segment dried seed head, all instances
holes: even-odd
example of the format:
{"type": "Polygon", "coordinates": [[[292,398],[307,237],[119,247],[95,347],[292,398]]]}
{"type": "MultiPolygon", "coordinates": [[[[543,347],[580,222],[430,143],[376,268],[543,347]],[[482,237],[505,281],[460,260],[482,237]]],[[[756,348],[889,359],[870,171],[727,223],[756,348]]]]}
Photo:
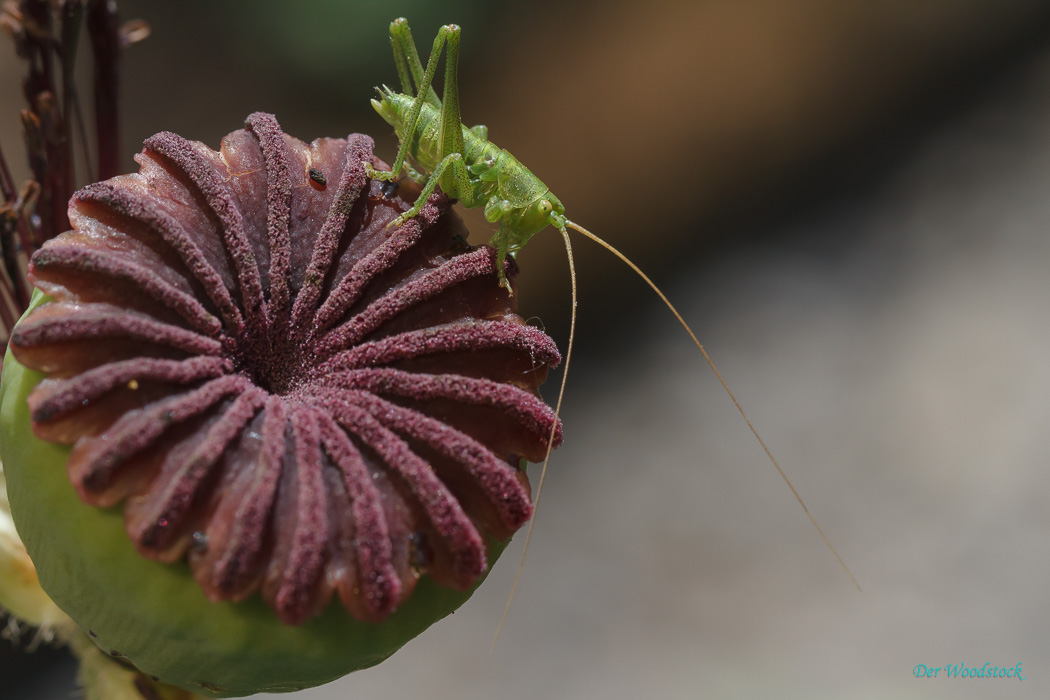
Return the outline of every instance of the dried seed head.
{"type": "MultiPolygon", "coordinates": [[[[140,555],[163,562],[186,560],[196,582],[211,601],[241,601],[257,592],[286,624],[299,625],[324,611],[333,595],[359,621],[382,621],[406,601],[421,575],[458,590],[468,590],[488,569],[488,535],[504,540],[531,516],[530,488],[517,458],[542,459],[555,417],[536,391],[559,356],[552,340],[514,314],[513,299],[498,287],[493,250],[463,246],[464,231],[443,196],[432,196],[417,217],[392,230],[386,224],[407,209],[418,190],[409,185],[392,194],[365,176],[365,161],[382,170],[365,135],[304,143],[283,134],[273,116],[255,113],[215,151],[170,133],[152,136],[139,156],[140,172],[88,186],[75,195],[68,210],[74,229],[48,242],[32,259],[30,278],[52,301],[34,308],[12,334],[11,347],[20,364],[48,375],[27,394],[32,430],[42,440],[69,445],[67,474],[81,501],[103,509],[122,505],[124,528],[140,555]]],[[[36,480],[50,465],[25,463],[5,449],[4,464],[36,480]]],[[[127,643],[104,640],[138,662],[127,643]]],[[[5,426],[18,407],[5,396],[5,426]]],[[[21,518],[55,519],[53,514],[22,511],[21,518]]]]}

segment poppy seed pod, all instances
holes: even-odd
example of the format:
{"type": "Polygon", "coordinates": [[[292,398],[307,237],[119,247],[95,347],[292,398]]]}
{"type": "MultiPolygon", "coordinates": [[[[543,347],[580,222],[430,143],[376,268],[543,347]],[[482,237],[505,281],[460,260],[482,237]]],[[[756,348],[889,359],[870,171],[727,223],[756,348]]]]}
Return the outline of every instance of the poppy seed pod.
{"type": "Polygon", "coordinates": [[[509,537],[533,512],[524,461],[539,461],[561,438],[559,421],[537,390],[560,356],[552,340],[516,315],[513,298],[499,286],[494,250],[467,246],[464,229],[442,194],[431,196],[418,216],[395,228],[386,225],[412,205],[419,187],[370,180],[364,167],[388,168],[373,156],[371,139],[361,135],[305,143],[284,134],[272,115],[255,113],[215,151],[167,132],[146,139],[138,173],[97,183],[75,193],[68,211],[74,229],[48,242],[32,259],[29,274],[39,293],[13,333],[3,369],[0,447],[15,521],[47,593],[106,651],[169,684],[220,697],[305,688],[377,663],[467,599],[509,537]]]}

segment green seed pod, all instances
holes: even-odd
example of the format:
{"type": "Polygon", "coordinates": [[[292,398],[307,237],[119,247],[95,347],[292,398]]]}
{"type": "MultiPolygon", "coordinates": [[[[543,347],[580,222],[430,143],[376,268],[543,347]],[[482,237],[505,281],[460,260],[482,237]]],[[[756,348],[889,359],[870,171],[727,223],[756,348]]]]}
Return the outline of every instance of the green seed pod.
{"type": "Polygon", "coordinates": [[[41,588],[34,566],[15,528],[10,509],[5,476],[0,463],[0,608],[18,622],[38,629],[37,635],[31,644],[41,641],[64,640],[76,629],[69,617],[57,607],[41,588]]]}
{"type": "Polygon", "coordinates": [[[371,139],[357,135],[307,144],[282,134],[273,116],[256,113],[216,151],[168,133],[147,139],[138,174],[119,177],[78,191],[69,205],[74,229],[46,244],[33,258],[29,275],[40,291],[13,333],[0,384],[0,448],[15,523],[49,596],[106,652],[171,685],[218,697],[302,689],[378,663],[468,599],[509,537],[532,513],[524,461],[542,459],[550,438],[561,440],[556,416],[538,397],[538,387],[559,357],[550,338],[524,324],[498,282],[494,250],[468,247],[444,196],[432,196],[418,216],[391,230],[386,225],[410,206],[414,190],[368,179],[363,163],[385,168],[371,153],[371,139]]]}

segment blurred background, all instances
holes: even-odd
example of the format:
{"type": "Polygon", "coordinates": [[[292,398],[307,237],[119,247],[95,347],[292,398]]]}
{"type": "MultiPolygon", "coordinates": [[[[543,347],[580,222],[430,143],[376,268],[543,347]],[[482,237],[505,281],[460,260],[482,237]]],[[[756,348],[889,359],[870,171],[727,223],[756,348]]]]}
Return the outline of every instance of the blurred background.
{"type": "MultiPolygon", "coordinates": [[[[309,0],[295,3],[123,2],[122,16],[148,20],[153,35],[126,53],[123,108],[126,170],[145,136],[167,129],[214,146],[253,110],[274,111],[286,131],[305,140],[363,130],[391,161],[397,141],[367,103],[377,83],[397,84],[386,29],[391,18],[407,16],[422,47],[446,21],[464,26],[460,76],[464,122],[488,124],[492,140],[516,154],[562,198],[569,215],[633,257],[677,303],[865,590],[858,594],[821,541],[686,336],[643,283],[594,244],[578,239],[579,324],[565,408],[566,442],[555,454],[522,582],[496,650],[488,651],[523,544],[520,536],[471,602],[383,664],[294,698],[741,698],[963,698],[1043,696],[1050,683],[1048,499],[1050,495],[1050,317],[1050,6],[1037,0],[777,0],[518,3],[309,0]],[[914,666],[1023,666],[1025,679],[915,678],[914,666]]],[[[558,237],[547,233],[519,255],[521,314],[545,326],[564,348],[569,318],[568,275],[558,237]]],[[[68,698],[75,670],[61,653],[43,649],[25,656],[0,640],[4,698],[68,698]]],[[[20,67],[8,46],[0,49],[0,140],[10,161],[19,150],[20,67]]],[[[476,243],[487,240],[493,228],[470,213],[476,243]]]]}

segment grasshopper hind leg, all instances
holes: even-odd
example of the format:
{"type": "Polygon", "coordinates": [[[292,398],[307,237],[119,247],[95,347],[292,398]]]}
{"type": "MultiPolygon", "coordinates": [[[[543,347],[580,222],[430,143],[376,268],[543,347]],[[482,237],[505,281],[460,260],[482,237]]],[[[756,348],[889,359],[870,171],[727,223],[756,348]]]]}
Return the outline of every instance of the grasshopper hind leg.
{"type": "MultiPolygon", "coordinates": [[[[448,196],[463,200],[467,206],[473,206],[473,189],[465,161],[465,149],[459,105],[457,81],[460,27],[452,24],[441,27],[435,39],[424,71],[405,20],[396,20],[391,26],[391,38],[400,79],[404,87],[410,87],[413,80],[416,85],[416,93],[401,132],[407,135],[415,134],[424,102],[440,108],[440,160],[429,177],[414,170],[408,162],[412,140],[407,137],[402,139],[391,171],[377,172],[366,163],[366,171],[369,176],[390,181],[406,169],[412,179],[425,184],[415,204],[389,225],[395,227],[417,215],[429,195],[439,184],[448,196]],[[443,48],[446,53],[444,90],[443,101],[438,99],[432,85],[443,48]]],[[[487,128],[479,126],[474,133],[487,133],[487,128]]],[[[501,282],[506,281],[501,271],[501,282]]]]}
{"type": "MultiPolygon", "coordinates": [[[[459,109],[455,86],[460,28],[454,24],[441,27],[434,41],[431,53],[422,76],[417,75],[420,64],[417,52],[406,22],[398,20],[391,24],[391,38],[400,79],[404,87],[409,87],[413,79],[417,83],[417,88],[412,105],[404,121],[403,134],[410,135],[415,133],[424,102],[430,102],[433,106],[442,105],[442,133],[444,137],[445,123],[448,113],[454,113],[456,120],[456,131],[460,130],[459,109]],[[448,56],[446,62],[446,99],[444,105],[439,101],[432,86],[442,50],[448,44],[448,56]]],[[[367,176],[374,179],[393,180],[402,172],[408,158],[411,139],[406,136],[402,139],[393,164],[390,171],[375,171],[369,163],[365,163],[367,176]]],[[[459,149],[442,149],[442,158],[453,152],[463,153],[461,132],[459,149]]]]}
{"type": "MultiPolygon", "coordinates": [[[[392,48],[403,92],[409,95],[418,95],[424,83],[425,70],[422,64],[406,18],[398,18],[392,22],[389,29],[392,48]]],[[[427,85],[425,92],[426,101],[436,107],[440,108],[441,104],[436,92],[431,85],[427,85]]]]}

